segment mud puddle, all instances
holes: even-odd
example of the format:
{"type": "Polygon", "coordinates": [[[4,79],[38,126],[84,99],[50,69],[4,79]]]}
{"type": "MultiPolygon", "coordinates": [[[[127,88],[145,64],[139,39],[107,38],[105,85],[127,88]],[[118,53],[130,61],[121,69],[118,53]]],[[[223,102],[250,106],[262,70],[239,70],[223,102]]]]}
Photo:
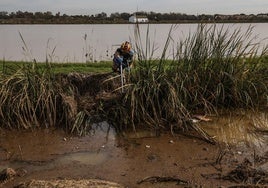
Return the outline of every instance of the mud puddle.
{"type": "Polygon", "coordinates": [[[171,135],[167,133],[158,135],[153,132],[143,131],[135,133],[131,132],[123,133],[124,137],[118,136],[109,124],[105,122],[99,124],[95,124],[89,135],[82,137],[78,137],[66,134],[63,130],[50,129],[27,131],[16,131],[0,130],[0,171],[8,167],[10,168],[23,170],[24,174],[16,177],[12,180],[5,182],[4,187],[12,187],[21,182],[28,181],[32,179],[42,180],[61,179],[80,179],[93,178],[116,182],[128,187],[185,187],[186,185],[190,187],[198,186],[209,187],[230,186],[241,184],[227,179],[219,178],[219,174],[223,176],[229,173],[246,159],[252,160],[261,157],[262,163],[257,167],[267,172],[267,167],[268,155],[266,161],[265,154],[268,150],[268,113],[259,113],[238,112],[240,113],[225,114],[219,117],[210,116],[211,121],[205,122],[201,121],[197,123],[212,136],[213,136],[222,144],[212,145],[198,139],[181,135],[171,135]]]}
{"type": "Polygon", "coordinates": [[[24,168],[23,169],[27,170],[27,172],[31,172],[45,170],[50,170],[52,169],[62,167],[71,164],[71,163],[79,165],[97,165],[102,163],[106,160],[108,156],[106,152],[79,152],[75,153],[65,154],[54,159],[46,161],[37,161],[17,160],[12,161],[9,163],[5,163],[7,164],[0,165],[0,171],[6,168],[20,169],[24,168]]]}
{"type": "Polygon", "coordinates": [[[236,112],[229,113],[225,113],[224,115],[217,117],[211,117],[212,121],[204,122],[200,122],[200,124],[207,133],[215,137],[217,141],[231,145],[236,145],[247,146],[256,149],[260,149],[267,148],[268,138],[268,112],[259,112],[245,111],[241,110],[236,112]]]}

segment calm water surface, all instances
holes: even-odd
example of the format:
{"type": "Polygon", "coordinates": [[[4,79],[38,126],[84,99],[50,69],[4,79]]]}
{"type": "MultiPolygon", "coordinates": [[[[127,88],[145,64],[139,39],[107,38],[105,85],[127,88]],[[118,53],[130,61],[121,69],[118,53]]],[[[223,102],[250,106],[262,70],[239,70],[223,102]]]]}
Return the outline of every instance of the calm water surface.
{"type": "MultiPolygon", "coordinates": [[[[104,24],[96,25],[91,25],[0,25],[0,59],[22,61],[35,59],[39,62],[43,62],[47,59],[53,62],[82,62],[91,61],[110,60],[112,55],[117,47],[125,40],[129,40],[133,43],[136,42],[134,37],[135,29],[135,25],[131,24],[104,24]]],[[[155,45],[155,49],[154,56],[157,57],[161,54],[171,26],[171,24],[152,24],[150,25],[140,25],[140,31],[144,44],[147,30],[149,27],[150,39],[150,43],[155,45]]],[[[262,41],[263,44],[267,45],[268,31],[268,23],[257,23],[255,24],[225,24],[224,27],[229,28],[230,31],[241,28],[242,32],[247,30],[250,25],[254,27],[252,38],[256,36],[256,41],[262,41]]],[[[168,53],[172,58],[172,50],[179,40],[183,40],[190,32],[193,33],[198,25],[196,24],[180,24],[176,26],[172,32],[172,41],[170,50],[168,53]]],[[[222,23],[217,25],[221,27],[222,23]]]]}

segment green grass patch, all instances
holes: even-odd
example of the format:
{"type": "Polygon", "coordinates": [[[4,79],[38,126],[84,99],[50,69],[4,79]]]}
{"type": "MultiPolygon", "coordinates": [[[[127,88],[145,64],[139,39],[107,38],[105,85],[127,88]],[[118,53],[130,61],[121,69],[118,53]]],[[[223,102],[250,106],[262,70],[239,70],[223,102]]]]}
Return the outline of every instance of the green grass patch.
{"type": "MultiPolygon", "coordinates": [[[[40,69],[46,69],[48,65],[51,69],[52,69],[54,73],[66,73],[66,74],[71,72],[84,73],[106,73],[111,72],[112,61],[102,61],[101,62],[87,63],[40,63],[36,63],[40,69]]],[[[0,72],[6,72],[6,73],[21,69],[23,67],[28,66],[32,66],[32,62],[6,61],[2,60],[0,65],[0,72]]]]}

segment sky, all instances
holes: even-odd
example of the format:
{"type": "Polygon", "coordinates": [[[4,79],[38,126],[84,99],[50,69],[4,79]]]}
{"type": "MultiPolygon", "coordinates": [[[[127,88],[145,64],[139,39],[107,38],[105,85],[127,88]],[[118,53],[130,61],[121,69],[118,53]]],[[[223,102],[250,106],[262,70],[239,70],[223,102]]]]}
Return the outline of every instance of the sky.
{"type": "Polygon", "coordinates": [[[124,13],[122,12],[132,13],[136,11],[143,11],[148,12],[152,11],[158,13],[168,13],[172,12],[177,13],[181,13],[197,15],[204,14],[251,14],[268,13],[268,0],[0,0],[0,11],[7,11],[8,13],[20,11],[37,12],[43,12],[50,11],[54,14],[60,12],[60,14],[75,15],[94,15],[103,12],[108,13],[108,17],[112,13],[124,13]]]}

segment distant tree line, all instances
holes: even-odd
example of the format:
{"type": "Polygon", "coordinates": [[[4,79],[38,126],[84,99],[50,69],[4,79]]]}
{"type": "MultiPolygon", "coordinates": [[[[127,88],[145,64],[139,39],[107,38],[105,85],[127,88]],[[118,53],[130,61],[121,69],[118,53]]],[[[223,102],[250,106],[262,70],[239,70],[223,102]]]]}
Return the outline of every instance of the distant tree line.
{"type": "MultiPolygon", "coordinates": [[[[13,12],[9,13],[5,11],[0,11],[0,24],[84,24],[111,23],[128,23],[129,18],[132,14],[124,12],[122,13],[117,12],[113,13],[108,16],[105,12],[103,12],[93,15],[72,15],[62,14],[59,12],[55,14],[49,11],[45,12],[25,12],[21,11],[13,12]]],[[[248,15],[244,14],[238,14],[228,15],[216,14],[212,15],[206,14],[196,15],[192,15],[170,12],[172,13],[165,13],[147,12],[141,11],[134,14],[141,16],[146,16],[149,20],[150,23],[189,23],[208,22],[268,22],[268,13],[252,14],[248,15]]]]}

